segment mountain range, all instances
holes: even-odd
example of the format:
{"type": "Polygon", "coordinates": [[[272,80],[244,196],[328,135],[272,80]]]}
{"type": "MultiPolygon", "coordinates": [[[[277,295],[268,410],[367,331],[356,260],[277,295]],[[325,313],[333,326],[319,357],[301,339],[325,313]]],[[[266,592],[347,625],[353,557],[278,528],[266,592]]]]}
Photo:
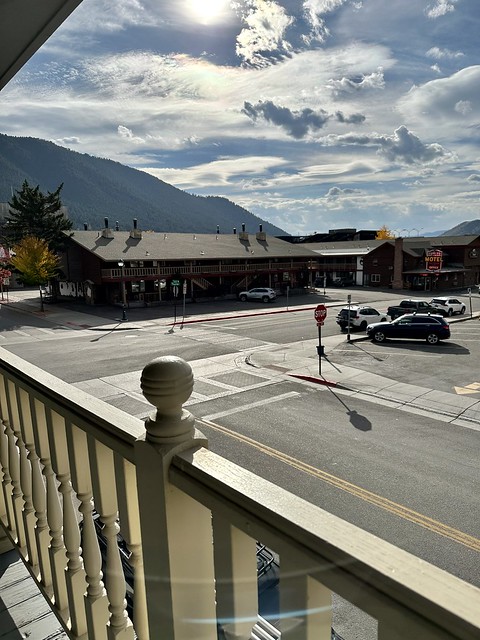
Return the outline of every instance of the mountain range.
{"type": "MultiPolygon", "coordinates": [[[[218,225],[222,232],[231,232],[234,227],[240,231],[244,223],[246,231],[255,232],[261,224],[264,232],[276,236],[290,236],[287,232],[262,219],[224,197],[194,195],[181,190],[147,173],[108,159],[99,158],[67,149],[48,141],[29,137],[17,137],[0,134],[0,203],[7,203],[11,198],[13,191],[19,191],[25,179],[33,187],[38,185],[43,192],[54,191],[63,183],[61,198],[75,229],[87,227],[93,229],[103,228],[105,218],[109,219],[110,226],[118,225],[120,229],[131,229],[135,217],[140,229],[162,232],[197,233],[215,233],[218,225]]],[[[462,222],[449,230],[433,232],[427,235],[480,235],[480,219],[462,222]]]]}
{"type": "Polygon", "coordinates": [[[449,230],[439,233],[435,235],[453,236],[474,235],[480,235],[480,219],[475,219],[477,220],[465,221],[455,226],[449,230]]]}
{"type": "Polygon", "coordinates": [[[131,229],[133,219],[137,218],[139,228],[162,232],[175,232],[216,233],[218,224],[221,232],[231,232],[234,227],[240,231],[244,223],[246,231],[256,232],[261,224],[264,232],[276,236],[290,234],[223,197],[192,195],[158,179],[145,172],[131,168],[114,161],[76,152],[44,140],[28,137],[16,137],[0,134],[0,202],[6,203],[12,198],[12,192],[20,190],[25,179],[33,187],[39,185],[41,192],[54,191],[63,183],[61,194],[62,204],[66,206],[74,229],[84,228],[85,223],[90,229],[101,229],[104,225],[104,218],[109,218],[109,225],[113,227],[117,222],[120,229],[131,229]]]}

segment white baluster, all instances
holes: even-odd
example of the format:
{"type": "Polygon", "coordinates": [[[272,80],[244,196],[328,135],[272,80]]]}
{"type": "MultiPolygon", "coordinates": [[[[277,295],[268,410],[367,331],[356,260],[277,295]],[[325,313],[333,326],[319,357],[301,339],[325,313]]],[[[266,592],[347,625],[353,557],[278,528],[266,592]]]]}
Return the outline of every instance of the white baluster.
{"type": "MultiPolygon", "coordinates": [[[[332,614],[332,598],[331,591],[310,575],[318,572],[300,555],[290,548],[288,552],[280,554],[280,627],[282,635],[282,640],[330,640],[331,636],[332,614]]],[[[321,570],[317,573],[321,576],[321,570]]]]}
{"type": "MultiPolygon", "coordinates": [[[[20,479],[24,502],[23,520],[25,529],[29,563],[35,574],[38,570],[38,557],[35,532],[36,522],[35,512],[33,504],[32,473],[31,464],[28,458],[29,452],[25,438],[25,424],[30,421],[28,398],[28,393],[15,386],[15,395],[11,397],[12,412],[15,418],[13,422],[19,426],[15,430],[15,435],[17,439],[17,443],[20,453],[20,479]]],[[[33,440],[30,445],[33,446],[33,440]]]]}
{"type": "Polygon", "coordinates": [[[138,640],[149,640],[148,621],[144,574],[144,569],[142,549],[138,500],[135,466],[119,454],[116,454],[114,459],[121,529],[121,533],[131,554],[129,561],[134,570],[134,600],[133,623],[138,640]]]}
{"type": "Polygon", "coordinates": [[[100,442],[88,436],[88,444],[92,475],[94,502],[98,512],[105,526],[104,533],[107,543],[107,551],[105,584],[109,603],[110,618],[107,626],[108,640],[134,640],[133,624],[127,616],[125,595],[126,585],[117,540],[117,535],[119,528],[117,523],[118,511],[113,456],[113,452],[100,442]]]}
{"type": "Polygon", "coordinates": [[[16,445],[14,432],[9,422],[5,424],[5,430],[8,441],[8,450],[9,468],[11,476],[12,492],[12,500],[14,516],[14,530],[16,534],[16,541],[22,555],[25,555],[26,549],[26,539],[22,513],[24,505],[22,494],[20,479],[20,460],[19,451],[16,445]]]}
{"type": "Polygon", "coordinates": [[[156,359],[143,369],[141,384],[144,395],[157,409],[156,414],[146,422],[146,438],[137,441],[135,451],[148,613],[151,638],[174,638],[178,640],[213,640],[217,638],[216,623],[211,512],[168,482],[168,467],[175,452],[206,445],[205,438],[196,430],[193,416],[181,407],[190,397],[193,387],[192,367],[178,357],[170,356],[156,359]]]}
{"type": "Polygon", "coordinates": [[[0,426],[0,461],[2,473],[2,499],[0,516],[3,523],[13,535],[15,531],[15,524],[13,508],[13,486],[9,468],[7,425],[2,418],[0,426]]]}
{"type": "Polygon", "coordinates": [[[71,472],[72,485],[80,502],[79,511],[82,517],[82,552],[87,588],[84,596],[88,637],[97,640],[106,640],[107,636],[106,627],[109,615],[108,608],[108,601],[102,578],[102,561],[93,518],[92,484],[87,439],[87,434],[72,423],[66,433],[71,472]]]}
{"type": "Polygon", "coordinates": [[[52,461],[52,465],[59,483],[59,491],[62,496],[63,510],[63,537],[66,550],[67,564],[65,575],[70,621],[70,626],[73,634],[78,637],[86,633],[86,622],[84,602],[84,595],[86,588],[85,574],[80,556],[80,533],[73,502],[73,494],[70,479],[70,471],[66,435],[66,429],[70,430],[71,424],[65,425],[65,419],[52,409],[47,420],[52,461]]]}
{"type": "Polygon", "coordinates": [[[251,635],[252,628],[257,621],[258,609],[256,545],[255,539],[240,531],[219,515],[214,514],[213,523],[215,568],[217,599],[217,616],[228,637],[248,640],[251,635]]]}
{"type": "Polygon", "coordinates": [[[53,586],[49,550],[51,540],[48,525],[46,509],[46,490],[42,475],[41,459],[38,454],[35,444],[35,435],[38,430],[37,412],[44,416],[44,405],[39,401],[30,396],[30,409],[31,425],[25,423],[26,429],[26,435],[31,427],[31,433],[26,436],[27,448],[28,446],[30,454],[29,456],[32,468],[32,499],[37,523],[35,531],[39,561],[40,581],[43,585],[46,592],[52,597],[53,591],[53,586]]]}
{"type": "Polygon", "coordinates": [[[0,555],[12,549],[14,546],[7,534],[6,529],[12,530],[11,524],[14,520],[13,515],[13,509],[11,501],[11,494],[12,488],[8,465],[8,440],[6,436],[3,422],[0,418],[0,476],[1,480],[0,501],[0,519],[3,525],[0,529],[0,555]]]}
{"type": "Polygon", "coordinates": [[[49,554],[52,578],[53,594],[56,612],[66,621],[68,617],[67,603],[68,603],[65,578],[65,572],[67,561],[62,532],[62,513],[57,485],[57,480],[52,466],[50,446],[46,419],[51,420],[50,410],[44,406],[36,407],[35,415],[36,419],[36,427],[34,431],[35,447],[43,467],[46,489],[47,518],[50,539],[49,554]]]}

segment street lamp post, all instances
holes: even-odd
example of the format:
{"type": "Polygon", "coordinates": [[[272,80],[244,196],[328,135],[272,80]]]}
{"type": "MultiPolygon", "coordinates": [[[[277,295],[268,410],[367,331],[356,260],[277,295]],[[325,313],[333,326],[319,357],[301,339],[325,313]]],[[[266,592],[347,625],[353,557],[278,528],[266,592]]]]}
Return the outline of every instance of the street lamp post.
{"type": "Polygon", "coordinates": [[[127,321],[126,308],[126,287],[125,283],[124,270],[125,264],[123,260],[118,261],[118,265],[121,269],[121,276],[122,298],[122,317],[121,321],[127,321]]]}

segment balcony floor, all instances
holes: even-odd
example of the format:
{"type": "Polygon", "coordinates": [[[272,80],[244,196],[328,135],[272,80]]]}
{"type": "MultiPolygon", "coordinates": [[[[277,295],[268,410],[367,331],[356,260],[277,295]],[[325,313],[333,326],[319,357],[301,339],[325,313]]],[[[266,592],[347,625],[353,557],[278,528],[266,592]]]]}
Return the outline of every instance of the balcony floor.
{"type": "Polygon", "coordinates": [[[50,608],[16,551],[14,550],[0,555],[0,636],[1,640],[18,640],[28,638],[32,640],[68,640],[68,637],[50,608]]]}

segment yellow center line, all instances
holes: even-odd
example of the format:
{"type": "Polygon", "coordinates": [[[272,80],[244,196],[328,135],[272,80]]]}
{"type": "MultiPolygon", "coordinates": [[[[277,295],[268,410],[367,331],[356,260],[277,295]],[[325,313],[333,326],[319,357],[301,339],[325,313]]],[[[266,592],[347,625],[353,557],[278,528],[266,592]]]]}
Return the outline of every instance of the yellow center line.
{"type": "Polygon", "coordinates": [[[448,538],[473,550],[480,551],[480,539],[449,526],[388,499],[358,486],[348,481],[321,470],[259,442],[247,436],[232,431],[208,420],[203,419],[203,422],[211,428],[249,445],[266,454],[302,472],[317,478],[335,487],[382,509],[425,528],[444,537],[448,538]]]}

